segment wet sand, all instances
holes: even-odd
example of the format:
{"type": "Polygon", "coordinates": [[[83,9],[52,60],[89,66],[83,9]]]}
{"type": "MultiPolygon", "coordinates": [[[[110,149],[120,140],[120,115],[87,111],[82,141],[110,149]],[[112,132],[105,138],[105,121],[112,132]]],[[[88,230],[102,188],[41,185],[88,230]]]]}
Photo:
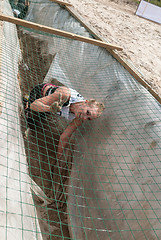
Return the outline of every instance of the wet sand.
{"type": "MultiPolygon", "coordinates": [[[[22,133],[24,137],[25,147],[29,168],[29,173],[31,177],[35,182],[44,192],[47,198],[48,204],[44,204],[41,199],[33,193],[34,202],[36,206],[40,225],[44,240],[53,239],[58,240],[63,238],[70,239],[67,221],[66,207],[67,193],[67,188],[71,166],[72,166],[72,150],[68,145],[66,151],[66,158],[62,158],[58,163],[56,159],[56,151],[59,137],[68,123],[65,119],[59,119],[56,115],[52,114],[40,119],[38,114],[33,116],[37,126],[31,124],[27,139],[25,133],[27,127],[27,123],[23,113],[21,119],[21,120],[22,129],[22,133]]],[[[36,84],[42,83],[54,56],[48,55],[42,56],[39,50],[46,47],[45,42],[35,38],[19,30],[19,35],[23,57],[22,61],[19,66],[19,72],[21,80],[21,87],[22,95],[24,96],[29,93],[36,84]]]]}

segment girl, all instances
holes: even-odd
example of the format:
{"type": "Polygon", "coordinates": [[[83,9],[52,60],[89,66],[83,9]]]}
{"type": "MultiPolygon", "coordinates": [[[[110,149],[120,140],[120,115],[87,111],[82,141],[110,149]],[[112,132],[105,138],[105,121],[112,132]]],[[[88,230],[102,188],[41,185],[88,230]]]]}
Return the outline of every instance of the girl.
{"type": "Polygon", "coordinates": [[[57,151],[57,155],[58,159],[60,158],[68,140],[76,129],[81,125],[83,121],[88,120],[92,120],[99,117],[104,109],[104,104],[96,101],[97,100],[86,100],[75,90],[64,86],[60,86],[54,85],[50,83],[43,83],[45,84],[40,84],[36,86],[30,93],[29,99],[27,105],[27,109],[30,109],[34,111],[42,113],[42,112],[47,113],[53,112],[57,114],[66,118],[71,121],[70,123],[60,137],[57,151]]]}

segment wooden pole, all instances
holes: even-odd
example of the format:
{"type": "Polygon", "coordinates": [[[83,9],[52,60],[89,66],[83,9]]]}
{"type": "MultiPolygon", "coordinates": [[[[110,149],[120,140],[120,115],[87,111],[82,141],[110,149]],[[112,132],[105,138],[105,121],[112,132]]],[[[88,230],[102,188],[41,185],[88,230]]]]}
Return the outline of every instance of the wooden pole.
{"type": "Polygon", "coordinates": [[[71,39],[80,41],[95,45],[108,49],[112,49],[113,50],[115,49],[119,51],[123,50],[123,48],[98,40],[93,39],[85,37],[75,34],[67,32],[53,28],[42,25],[35,23],[34,23],[24,20],[13,17],[0,14],[0,20],[5,21],[22,26],[28,28],[34,29],[40,31],[48,33],[53,34],[71,39]]]}
{"type": "Polygon", "coordinates": [[[61,5],[67,6],[71,6],[73,5],[69,3],[56,0],[49,0],[56,3],[57,3],[61,5]]]}

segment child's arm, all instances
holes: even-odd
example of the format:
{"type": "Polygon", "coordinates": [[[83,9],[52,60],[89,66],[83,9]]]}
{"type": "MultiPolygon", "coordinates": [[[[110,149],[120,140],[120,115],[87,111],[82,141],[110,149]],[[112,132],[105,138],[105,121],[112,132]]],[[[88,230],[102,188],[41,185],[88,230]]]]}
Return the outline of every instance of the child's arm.
{"type": "Polygon", "coordinates": [[[68,126],[65,130],[61,135],[59,141],[57,153],[57,157],[59,160],[61,156],[65,147],[73,133],[75,132],[78,127],[79,126],[81,125],[83,121],[78,118],[75,118],[68,126]]]}
{"type": "Polygon", "coordinates": [[[45,103],[44,102],[44,101],[46,97],[45,97],[38,99],[34,101],[34,102],[30,104],[30,109],[35,111],[38,112],[50,112],[50,105],[45,103]]]}
{"type": "Polygon", "coordinates": [[[65,102],[69,99],[70,95],[70,90],[68,88],[60,87],[52,94],[48,96],[37,99],[33,102],[30,105],[30,109],[31,109],[38,112],[51,112],[49,111],[55,112],[59,112],[59,109],[58,111],[54,111],[54,107],[57,107],[51,105],[57,102],[57,106],[62,107],[65,102]]]}

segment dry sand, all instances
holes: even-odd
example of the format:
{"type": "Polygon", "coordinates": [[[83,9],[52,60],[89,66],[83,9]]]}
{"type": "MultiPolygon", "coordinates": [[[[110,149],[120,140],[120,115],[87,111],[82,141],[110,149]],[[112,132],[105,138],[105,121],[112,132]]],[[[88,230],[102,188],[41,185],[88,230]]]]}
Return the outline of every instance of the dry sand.
{"type": "Polygon", "coordinates": [[[144,80],[148,82],[151,87],[161,96],[161,25],[145,19],[138,17],[135,13],[137,9],[137,5],[131,0],[113,0],[115,1],[107,0],[67,0],[72,4],[75,9],[83,18],[85,22],[89,24],[97,30],[99,34],[112,44],[115,44],[123,47],[123,51],[120,54],[124,59],[128,60],[131,64],[135,66],[139,72],[143,75],[144,80]]]}

